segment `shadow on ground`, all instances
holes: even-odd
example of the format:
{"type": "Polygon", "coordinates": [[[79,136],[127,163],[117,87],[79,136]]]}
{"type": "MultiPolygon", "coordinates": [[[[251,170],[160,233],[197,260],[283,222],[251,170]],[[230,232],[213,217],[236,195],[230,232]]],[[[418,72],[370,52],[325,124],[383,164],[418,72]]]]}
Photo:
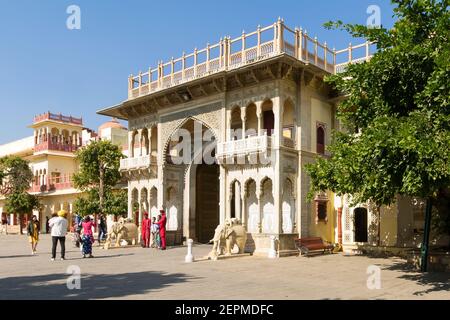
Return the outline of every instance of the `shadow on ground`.
{"type": "Polygon", "coordinates": [[[413,294],[417,296],[422,296],[428,294],[432,292],[438,292],[442,291],[446,292],[450,292],[450,273],[439,272],[425,273],[419,273],[413,266],[405,261],[403,262],[397,262],[390,266],[383,268],[386,270],[399,271],[404,273],[398,278],[416,282],[419,285],[425,287],[424,290],[414,292],[413,294]]]}
{"type": "MultiPolygon", "coordinates": [[[[169,274],[153,271],[147,272],[127,273],[111,275],[107,274],[91,275],[81,275],[81,289],[68,290],[67,284],[70,275],[64,274],[56,274],[36,276],[12,277],[0,279],[0,299],[4,300],[15,299],[21,300],[26,299],[38,300],[71,299],[81,300],[92,299],[118,298],[131,295],[138,295],[160,290],[172,285],[198,279],[181,273],[169,274]]],[[[75,281],[69,281],[71,284],[75,281]]]]}

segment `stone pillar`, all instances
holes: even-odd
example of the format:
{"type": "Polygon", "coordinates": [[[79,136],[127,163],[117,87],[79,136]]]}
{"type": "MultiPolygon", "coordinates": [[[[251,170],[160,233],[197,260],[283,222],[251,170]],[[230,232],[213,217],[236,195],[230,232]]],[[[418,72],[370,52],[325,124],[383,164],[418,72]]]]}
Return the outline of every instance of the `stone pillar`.
{"type": "Polygon", "coordinates": [[[338,230],[338,244],[342,246],[342,212],[343,208],[342,207],[338,207],[340,208],[337,208],[338,230]]]}
{"type": "Polygon", "coordinates": [[[139,152],[138,156],[141,157],[143,156],[143,134],[142,136],[143,129],[139,129],[138,131],[139,143],[139,152]]]}
{"type": "Polygon", "coordinates": [[[194,257],[192,251],[193,240],[192,239],[188,239],[187,241],[187,245],[188,249],[187,254],[185,258],[185,261],[186,263],[190,263],[194,262],[194,257]]]}
{"type": "Polygon", "coordinates": [[[283,113],[280,96],[273,99],[273,110],[275,119],[275,123],[274,127],[275,135],[271,137],[273,138],[272,143],[275,148],[272,147],[272,152],[275,152],[275,158],[273,155],[272,158],[276,162],[271,164],[274,169],[273,190],[275,217],[275,223],[274,227],[275,233],[279,234],[282,233],[282,191],[281,193],[282,185],[281,160],[280,144],[282,125],[282,111],[283,113]]]}
{"type": "Polygon", "coordinates": [[[261,136],[262,134],[262,130],[263,126],[262,121],[263,121],[262,110],[262,101],[260,101],[256,103],[256,111],[258,124],[257,131],[258,136],[261,136]]]}
{"type": "Polygon", "coordinates": [[[165,202],[164,181],[164,168],[163,157],[164,147],[162,139],[163,134],[162,133],[162,124],[158,122],[157,127],[157,157],[158,175],[157,177],[159,182],[157,191],[158,197],[157,205],[159,210],[163,208],[165,202]]]}
{"type": "Polygon", "coordinates": [[[220,215],[220,223],[222,223],[225,221],[226,215],[226,172],[224,167],[220,165],[220,178],[219,176],[220,184],[220,201],[219,205],[220,215]]]}
{"type": "Polygon", "coordinates": [[[256,193],[258,209],[259,218],[258,225],[258,233],[262,233],[262,222],[263,218],[262,209],[263,207],[261,201],[262,195],[261,188],[257,183],[256,186],[256,193]]]}
{"type": "Polygon", "coordinates": [[[142,194],[142,189],[139,189],[138,191],[138,195],[139,211],[139,219],[138,224],[140,227],[142,220],[143,215],[143,211],[142,194]]]}
{"type": "Polygon", "coordinates": [[[151,158],[152,148],[152,127],[150,127],[147,132],[148,132],[148,151],[147,156],[148,154],[151,158]]]}
{"type": "Polygon", "coordinates": [[[241,214],[240,218],[241,222],[245,229],[246,227],[247,229],[248,212],[246,212],[247,210],[246,205],[247,207],[246,201],[245,186],[241,186],[241,214]]]}
{"type": "Polygon", "coordinates": [[[226,115],[226,127],[225,131],[226,133],[226,141],[231,141],[231,110],[227,110],[226,115]]]}
{"type": "Polygon", "coordinates": [[[241,191],[240,184],[238,183],[234,183],[234,188],[235,204],[234,202],[235,210],[235,214],[236,218],[241,219],[241,191]]]}
{"type": "Polygon", "coordinates": [[[134,145],[133,136],[134,132],[133,131],[129,131],[128,134],[128,158],[132,158],[134,155],[134,145]]]}
{"type": "Polygon", "coordinates": [[[128,183],[128,210],[127,214],[128,218],[132,218],[133,216],[133,198],[131,185],[132,184],[128,183]]]}
{"type": "Polygon", "coordinates": [[[245,139],[246,137],[246,129],[247,131],[246,124],[246,107],[241,107],[241,113],[242,129],[242,139],[245,139]]]}

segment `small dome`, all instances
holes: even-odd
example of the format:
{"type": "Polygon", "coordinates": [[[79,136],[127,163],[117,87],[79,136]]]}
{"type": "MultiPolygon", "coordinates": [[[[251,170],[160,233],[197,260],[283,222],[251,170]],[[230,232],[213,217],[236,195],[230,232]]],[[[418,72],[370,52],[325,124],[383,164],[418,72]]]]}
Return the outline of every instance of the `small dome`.
{"type": "Polygon", "coordinates": [[[113,118],[113,119],[103,124],[99,127],[99,132],[101,135],[102,130],[110,128],[114,128],[125,129],[126,131],[127,127],[126,129],[123,125],[122,126],[116,118],[113,118]]]}

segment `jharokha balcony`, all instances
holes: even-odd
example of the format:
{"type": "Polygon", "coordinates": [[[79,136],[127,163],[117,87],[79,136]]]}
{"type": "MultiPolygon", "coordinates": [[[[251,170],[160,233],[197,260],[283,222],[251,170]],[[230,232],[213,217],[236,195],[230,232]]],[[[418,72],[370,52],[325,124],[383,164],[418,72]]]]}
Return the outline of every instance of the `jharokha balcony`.
{"type": "Polygon", "coordinates": [[[151,156],[149,155],[145,155],[143,156],[136,157],[124,159],[123,158],[120,162],[120,170],[123,171],[129,171],[143,169],[149,168],[151,163],[151,156]]]}
{"type": "Polygon", "coordinates": [[[318,41],[317,37],[310,37],[306,31],[298,28],[292,29],[285,25],[282,19],[273,24],[249,33],[244,32],[238,38],[225,37],[215,44],[209,45],[202,49],[195,49],[191,54],[183,54],[182,57],[165,62],[159,62],[156,68],[151,68],[146,72],[141,72],[137,75],[130,75],[128,83],[128,99],[132,99],[217,73],[225,72],[280,55],[287,55],[305,64],[313,65],[329,73],[339,73],[345,70],[348,64],[365,62],[371,58],[372,44],[368,42],[355,46],[350,45],[346,48],[341,50],[329,48],[326,42],[322,43],[318,41]]]}
{"type": "Polygon", "coordinates": [[[40,143],[35,145],[34,150],[35,153],[43,152],[48,151],[55,151],[73,153],[77,151],[80,147],[81,145],[81,141],[80,144],[65,143],[48,141],[44,141],[40,143]]]}
{"type": "Polygon", "coordinates": [[[265,135],[260,136],[254,136],[243,139],[228,141],[218,144],[217,157],[221,160],[228,157],[241,156],[251,154],[267,153],[271,149],[272,145],[272,140],[271,136],[265,135]]]}
{"type": "Polygon", "coordinates": [[[56,177],[49,178],[42,174],[35,177],[35,182],[29,190],[29,192],[33,193],[37,193],[54,192],[64,190],[73,189],[74,185],[72,181],[72,175],[64,175],[56,177]]]}

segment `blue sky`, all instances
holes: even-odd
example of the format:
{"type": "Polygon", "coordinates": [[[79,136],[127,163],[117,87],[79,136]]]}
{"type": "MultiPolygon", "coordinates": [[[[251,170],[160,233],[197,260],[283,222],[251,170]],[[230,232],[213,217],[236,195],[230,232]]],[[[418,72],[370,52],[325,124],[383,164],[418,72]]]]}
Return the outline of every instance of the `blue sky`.
{"type": "Polygon", "coordinates": [[[265,26],[271,24],[280,16],[284,18],[286,24],[292,27],[299,26],[307,29],[309,34],[327,42],[330,47],[343,48],[351,41],[356,42],[343,32],[325,30],[322,26],[324,22],[338,19],[351,23],[365,23],[368,17],[366,10],[369,5],[378,5],[381,9],[381,23],[388,27],[393,24],[392,7],[388,0],[342,0],[338,1],[324,0],[307,1],[263,0],[255,1],[231,0],[225,1],[197,0],[171,1],[129,0],[125,1],[105,0],[13,0],[0,0],[0,109],[2,113],[2,125],[0,131],[0,144],[31,135],[31,129],[27,128],[35,115],[49,111],[83,117],[86,126],[95,129],[109,119],[95,114],[97,110],[119,103],[127,98],[127,76],[156,65],[158,60],[181,56],[183,50],[190,53],[195,47],[202,48],[208,43],[214,43],[227,34],[235,38],[244,30],[249,32],[255,30],[257,25],[265,26]],[[81,30],[66,29],[67,7],[74,4],[81,8],[81,30]]]}

